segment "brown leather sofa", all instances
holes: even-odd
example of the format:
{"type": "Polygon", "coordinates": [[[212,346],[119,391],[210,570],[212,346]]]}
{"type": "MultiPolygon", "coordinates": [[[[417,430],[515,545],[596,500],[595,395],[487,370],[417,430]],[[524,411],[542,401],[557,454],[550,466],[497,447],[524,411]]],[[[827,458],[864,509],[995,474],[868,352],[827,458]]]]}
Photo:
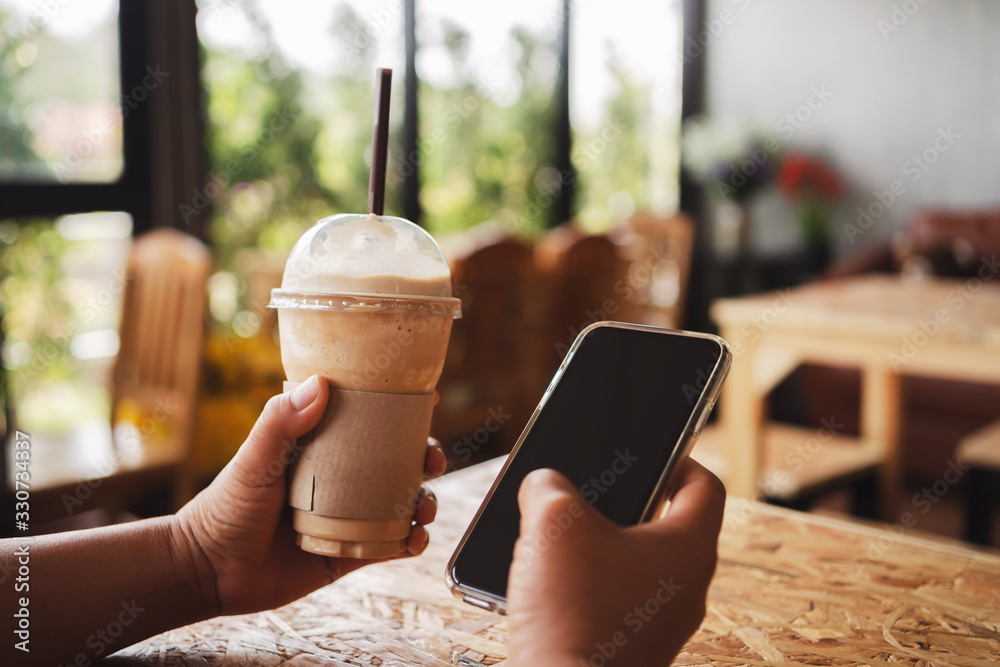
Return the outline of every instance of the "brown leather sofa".
{"type": "MultiPolygon", "coordinates": [[[[924,210],[914,216],[904,230],[882,243],[876,244],[845,258],[828,269],[820,280],[871,272],[919,274],[953,278],[972,277],[981,265],[981,257],[1000,256],[1000,213],[999,209],[988,211],[958,211],[924,210]]],[[[901,439],[905,472],[912,477],[930,480],[940,478],[946,469],[959,439],[1000,418],[1000,385],[963,382],[916,376],[903,376],[904,403],[901,439]]],[[[846,432],[856,434],[859,422],[860,375],[857,370],[809,365],[801,368],[799,376],[809,418],[817,423],[820,417],[834,414],[843,418],[846,432]]],[[[1000,289],[1000,275],[996,283],[989,288],[1000,289]]],[[[998,358],[997,377],[1000,384],[1000,362],[998,358]]]]}

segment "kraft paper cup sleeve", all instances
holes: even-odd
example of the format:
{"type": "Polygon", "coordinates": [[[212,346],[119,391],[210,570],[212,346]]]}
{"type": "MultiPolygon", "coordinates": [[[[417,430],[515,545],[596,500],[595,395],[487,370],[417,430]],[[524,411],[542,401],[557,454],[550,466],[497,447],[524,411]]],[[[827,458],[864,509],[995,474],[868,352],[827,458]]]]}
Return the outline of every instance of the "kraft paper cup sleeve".
{"type": "MultiPolygon", "coordinates": [[[[434,401],[434,394],[396,394],[338,389],[331,387],[327,407],[318,426],[297,441],[296,456],[289,469],[289,505],[322,516],[353,519],[397,521],[411,517],[419,497],[434,401]]],[[[285,382],[285,391],[295,387],[299,383],[285,382]]]]}

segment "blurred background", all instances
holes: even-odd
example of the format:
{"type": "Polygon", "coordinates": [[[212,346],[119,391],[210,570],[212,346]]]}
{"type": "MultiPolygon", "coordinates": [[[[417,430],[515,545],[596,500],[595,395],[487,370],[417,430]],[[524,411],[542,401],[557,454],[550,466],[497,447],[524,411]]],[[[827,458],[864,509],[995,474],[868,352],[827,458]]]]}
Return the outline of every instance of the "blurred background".
{"type": "MultiPolygon", "coordinates": [[[[54,530],[170,511],[223,467],[284,378],[268,299],[293,243],[316,219],[366,209],[375,66],[394,68],[387,211],[417,221],[442,241],[467,317],[455,326],[433,428],[455,468],[508,452],[576,332],[600,318],[723,333],[735,347],[737,367],[766,380],[733,383],[700,453],[736,492],[803,509],[856,514],[894,523],[908,508],[921,516],[916,530],[997,545],[994,492],[1000,485],[1000,340],[994,254],[1000,249],[1000,164],[990,150],[1000,144],[992,73],[1000,63],[1000,6],[990,2],[873,4],[855,0],[828,5],[740,0],[542,0],[480,5],[449,0],[149,2],[0,0],[0,238],[5,430],[31,433],[38,520],[54,530]],[[738,421],[751,406],[765,406],[766,419],[738,421]],[[772,453],[771,422],[785,427],[772,453]]],[[[5,475],[13,481],[19,462],[8,446],[5,475]]]]}

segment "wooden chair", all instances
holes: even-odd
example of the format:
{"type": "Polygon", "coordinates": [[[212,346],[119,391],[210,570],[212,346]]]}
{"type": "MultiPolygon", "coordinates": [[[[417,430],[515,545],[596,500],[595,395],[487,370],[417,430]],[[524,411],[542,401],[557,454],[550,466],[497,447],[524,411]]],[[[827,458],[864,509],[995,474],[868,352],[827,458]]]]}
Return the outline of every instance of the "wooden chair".
{"type": "Polygon", "coordinates": [[[526,244],[497,230],[474,230],[443,244],[450,261],[456,296],[462,299],[462,317],[454,322],[446,360],[438,387],[440,399],[434,413],[432,432],[442,443],[451,461],[460,465],[509,451],[527,420],[533,405],[526,391],[526,373],[532,371],[526,355],[529,326],[528,318],[533,274],[532,251],[526,244]]]}
{"type": "Polygon", "coordinates": [[[543,390],[580,331],[595,321],[620,319],[626,308],[627,285],[625,279],[628,264],[618,245],[607,236],[587,234],[570,222],[553,229],[535,245],[535,263],[540,275],[544,299],[544,323],[540,332],[541,347],[537,359],[543,390]]]}
{"type": "Polygon", "coordinates": [[[965,517],[965,540],[983,545],[990,545],[994,511],[1000,503],[1000,420],[960,440],[956,453],[956,459],[962,465],[971,467],[965,517]]]}
{"type": "Polygon", "coordinates": [[[112,379],[112,419],[115,447],[123,461],[151,464],[166,462],[172,464],[174,504],[177,508],[195,494],[191,449],[205,321],[207,283],[211,269],[211,254],[198,239],[171,228],[158,228],[136,239],[126,263],[126,279],[120,331],[121,344],[112,379]]]}
{"type": "MultiPolygon", "coordinates": [[[[260,332],[276,340],[277,320],[277,310],[267,307],[271,299],[271,289],[280,287],[287,258],[287,254],[253,248],[238,250],[234,255],[234,271],[244,279],[246,286],[244,301],[248,310],[258,317],[260,332]]],[[[282,386],[278,384],[279,394],[282,386]]]]}
{"type": "Polygon", "coordinates": [[[621,313],[616,319],[671,328],[680,328],[687,294],[694,234],[694,225],[684,212],[665,218],[646,213],[639,213],[626,223],[613,230],[611,235],[626,255],[628,263],[621,313]]]}

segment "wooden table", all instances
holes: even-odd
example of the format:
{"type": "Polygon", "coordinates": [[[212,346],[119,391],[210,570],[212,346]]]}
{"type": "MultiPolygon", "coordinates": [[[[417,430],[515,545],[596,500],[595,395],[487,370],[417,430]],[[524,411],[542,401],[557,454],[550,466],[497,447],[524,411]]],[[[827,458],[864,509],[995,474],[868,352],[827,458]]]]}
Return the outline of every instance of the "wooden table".
{"type": "MultiPolygon", "coordinates": [[[[740,499],[730,499],[720,547],[721,562],[711,590],[706,622],[676,661],[681,665],[840,664],[935,664],[988,665],[1000,659],[1000,557],[831,519],[798,513],[740,499]]],[[[428,550],[423,557],[368,567],[277,611],[207,621],[160,635],[121,652],[141,665],[235,666],[380,665],[492,665],[506,657],[507,624],[503,618],[458,601],[447,591],[443,577],[446,561],[500,467],[500,459],[449,475],[434,484],[441,507],[428,550]]]]}
{"type": "Polygon", "coordinates": [[[723,390],[720,439],[724,441],[726,471],[724,479],[730,494],[745,497],[793,494],[830,476],[865,467],[878,467],[883,519],[899,519],[892,505],[898,487],[899,465],[900,374],[912,374],[984,382],[1000,382],[1000,281],[991,265],[983,264],[984,280],[907,280],[897,277],[869,276],[815,284],[796,289],[715,301],[711,313],[735,353],[732,371],[723,390]],[[768,393],[796,367],[805,362],[861,368],[862,376],[861,435],[858,439],[766,424],[765,406],[768,393]],[[817,434],[823,442],[820,448],[808,440],[817,434]],[[793,456],[797,465],[787,465],[793,456]]]}
{"type": "MultiPolygon", "coordinates": [[[[33,528],[51,521],[58,522],[86,511],[101,508],[110,511],[112,516],[135,500],[149,494],[151,488],[172,486],[182,462],[182,452],[162,446],[130,447],[117,450],[113,443],[110,423],[105,420],[94,420],[82,424],[70,433],[56,436],[32,435],[29,466],[32,510],[31,515],[33,528]]],[[[4,482],[7,494],[13,494],[16,469],[13,465],[14,447],[7,449],[7,476],[4,482]]]]}

